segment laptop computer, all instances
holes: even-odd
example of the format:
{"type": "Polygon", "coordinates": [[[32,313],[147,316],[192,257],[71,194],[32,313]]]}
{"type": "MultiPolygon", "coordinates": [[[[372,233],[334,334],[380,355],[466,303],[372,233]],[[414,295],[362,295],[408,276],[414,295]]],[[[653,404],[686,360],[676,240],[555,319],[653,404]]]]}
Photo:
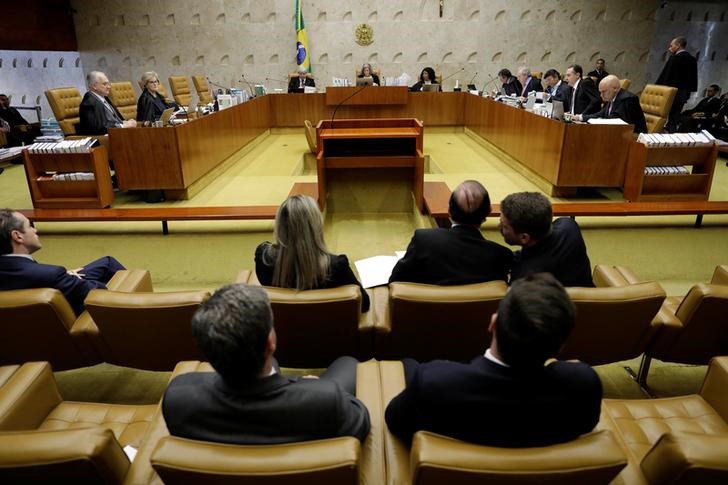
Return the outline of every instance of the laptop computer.
{"type": "Polygon", "coordinates": [[[441,85],[437,84],[423,84],[422,87],[422,91],[425,92],[438,92],[441,85]]]}
{"type": "Polygon", "coordinates": [[[373,84],[373,78],[370,76],[366,77],[357,77],[356,82],[356,86],[372,86],[373,84]]]}
{"type": "Polygon", "coordinates": [[[162,122],[162,126],[166,126],[170,124],[170,120],[174,112],[174,108],[168,108],[163,111],[163,112],[160,117],[160,121],[162,122]]]}

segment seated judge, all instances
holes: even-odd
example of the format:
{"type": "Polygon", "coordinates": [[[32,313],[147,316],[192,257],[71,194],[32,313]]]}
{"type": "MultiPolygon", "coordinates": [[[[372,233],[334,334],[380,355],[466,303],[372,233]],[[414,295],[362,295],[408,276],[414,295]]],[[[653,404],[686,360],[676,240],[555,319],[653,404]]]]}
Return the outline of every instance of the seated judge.
{"type": "Polygon", "coordinates": [[[62,292],[77,316],[84,311],[84,300],[91,289],[103,289],[117,271],[125,269],[115,258],[108,256],[100,258],[82,267],[69,270],[61,266],[39,263],[31,256],[42,247],[37,231],[23,214],[9,209],[0,209],[0,290],[8,290],[38,288],[54,288],[62,292]]]}
{"type": "Polygon", "coordinates": [[[717,113],[721,107],[720,94],[722,89],[716,84],[712,84],[705,89],[705,97],[698,102],[694,108],[685,110],[681,113],[679,129],[680,132],[695,132],[706,127],[711,125],[713,115],[717,113]]]}
{"type": "Polygon", "coordinates": [[[467,180],[459,185],[452,193],[449,202],[449,212],[452,228],[417,229],[408,245],[406,254],[395,264],[389,282],[401,281],[438,285],[456,285],[501,280],[506,281],[512,259],[511,250],[485,238],[480,229],[491,209],[490,197],[484,186],[475,180],[467,180]]]}
{"type": "Polygon", "coordinates": [[[369,297],[351,269],[346,255],[337,255],[329,253],[324,240],[322,215],[316,202],[310,197],[303,195],[295,195],[286,199],[277,211],[274,227],[275,243],[263,242],[255,250],[255,269],[257,278],[262,285],[303,290],[326,288],[333,288],[344,285],[353,284],[360,286],[362,301],[362,312],[368,311],[370,306],[369,297]]]}
{"type": "Polygon", "coordinates": [[[501,83],[501,94],[509,96],[519,96],[522,90],[522,86],[520,82],[511,74],[510,70],[504,68],[498,72],[498,76],[501,83]]]}
{"type": "Polygon", "coordinates": [[[517,72],[516,76],[518,80],[522,87],[520,93],[517,95],[522,98],[526,98],[530,92],[534,91],[539,92],[543,92],[544,90],[540,80],[532,76],[529,68],[524,67],[520,67],[517,72]]]}
{"type": "Polygon", "coordinates": [[[306,86],[315,87],[315,82],[313,78],[308,77],[308,71],[300,65],[297,72],[298,76],[291,79],[288,86],[288,93],[303,93],[306,86]]]}
{"type": "MultiPolygon", "coordinates": [[[[423,86],[425,85],[438,84],[435,73],[434,69],[430,67],[425,67],[421,72],[419,77],[419,81],[410,87],[410,91],[414,92],[418,92],[423,91],[423,86]]],[[[441,91],[441,87],[438,86],[438,91],[441,91]]]]}
{"type": "Polygon", "coordinates": [[[647,133],[647,128],[644,114],[638,97],[627,90],[621,89],[620,80],[614,75],[608,75],[599,83],[599,89],[602,101],[605,103],[603,108],[595,114],[575,115],[574,119],[578,121],[587,121],[593,118],[619,118],[630,124],[634,124],[634,133],[647,133]]]}
{"type": "Polygon", "coordinates": [[[137,104],[137,121],[143,122],[149,124],[160,119],[163,112],[169,108],[177,108],[177,104],[173,102],[169,104],[158,91],[160,81],[156,72],[152,71],[148,71],[143,74],[139,83],[142,91],[137,104]]]}
{"type": "Polygon", "coordinates": [[[563,81],[561,79],[560,73],[554,69],[548,69],[544,75],[544,82],[546,85],[545,92],[549,94],[549,101],[558,101],[565,102],[570,87],[563,81]]]}
{"type": "Polygon", "coordinates": [[[80,122],[78,131],[80,135],[103,135],[108,133],[108,128],[124,128],[136,126],[136,120],[125,120],[121,114],[108,98],[111,88],[111,84],[105,74],[99,71],[90,71],[86,77],[88,91],[84,96],[79,109],[80,122]]]}
{"type": "Polygon", "coordinates": [[[281,375],[274,357],[277,343],[270,300],[263,288],[241,284],[220,287],[196,312],[192,320],[192,333],[202,353],[216,372],[192,372],[177,376],[170,382],[162,401],[162,412],[170,434],[184,438],[231,444],[279,444],[348,436],[364,440],[369,432],[370,423],[367,407],[355,397],[357,361],[350,357],[338,357],[319,378],[294,378],[281,375]]]}
{"type": "Polygon", "coordinates": [[[380,81],[379,76],[373,73],[373,69],[369,63],[363,63],[360,74],[356,77],[360,78],[371,77],[373,81],[373,86],[380,86],[380,81]]]}
{"type": "Polygon", "coordinates": [[[19,110],[11,106],[8,96],[4,94],[0,94],[0,121],[4,121],[5,131],[7,134],[8,146],[19,146],[23,144],[31,144],[35,138],[41,134],[38,123],[31,124],[20,114],[19,110]]]}
{"type": "Polygon", "coordinates": [[[601,110],[601,100],[597,86],[594,83],[590,77],[583,78],[583,70],[581,66],[577,64],[573,64],[567,68],[565,79],[570,87],[564,108],[566,112],[576,115],[591,114],[601,110]]]}
{"type": "Polygon", "coordinates": [[[579,362],[545,362],[556,355],[568,337],[575,324],[575,309],[565,290],[553,276],[547,273],[532,274],[514,283],[490,319],[489,330],[492,336],[489,348],[468,363],[437,360],[422,364],[408,358],[404,362],[406,388],[388,404],[384,415],[390,432],[409,444],[415,431],[425,430],[473,443],[503,447],[527,447],[544,446],[569,441],[591,431],[599,421],[602,392],[601,380],[589,365],[579,362]]]}

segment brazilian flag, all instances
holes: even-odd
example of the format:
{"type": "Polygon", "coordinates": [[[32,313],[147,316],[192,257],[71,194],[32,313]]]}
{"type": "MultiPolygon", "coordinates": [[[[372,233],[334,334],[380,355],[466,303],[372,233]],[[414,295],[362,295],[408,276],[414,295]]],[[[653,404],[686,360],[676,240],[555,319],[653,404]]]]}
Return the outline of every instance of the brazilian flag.
{"type": "Polygon", "coordinates": [[[297,36],[296,51],[296,61],[298,66],[303,68],[309,72],[311,72],[310,58],[309,53],[308,43],[300,0],[296,0],[296,12],[295,27],[297,36]]]}

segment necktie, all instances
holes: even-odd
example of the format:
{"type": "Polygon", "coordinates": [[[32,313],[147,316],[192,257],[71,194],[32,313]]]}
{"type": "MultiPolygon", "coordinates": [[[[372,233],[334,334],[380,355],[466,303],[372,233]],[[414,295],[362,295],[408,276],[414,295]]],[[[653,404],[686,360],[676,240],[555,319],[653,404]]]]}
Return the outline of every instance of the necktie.
{"type": "Polygon", "coordinates": [[[114,119],[118,122],[122,122],[114,109],[108,101],[108,100],[104,98],[104,103],[103,103],[105,107],[112,115],[114,119]]]}

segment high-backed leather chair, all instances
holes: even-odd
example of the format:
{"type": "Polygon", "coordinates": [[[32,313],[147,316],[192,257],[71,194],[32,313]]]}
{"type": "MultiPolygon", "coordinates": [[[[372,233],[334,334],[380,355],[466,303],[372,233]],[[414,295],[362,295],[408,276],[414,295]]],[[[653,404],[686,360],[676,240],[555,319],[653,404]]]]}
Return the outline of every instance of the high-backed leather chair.
{"type": "Polygon", "coordinates": [[[317,145],[316,128],[312,124],[310,120],[304,120],[304,126],[306,139],[310,150],[314,155],[317,154],[317,145]]]}
{"type": "MultiPolygon", "coordinates": [[[[165,100],[168,104],[172,103],[173,99],[169,97],[166,89],[160,79],[160,81],[158,84],[157,91],[165,100]]],[[[144,89],[143,86],[142,89],[144,89]]]]}
{"type": "Polygon", "coordinates": [[[629,88],[631,85],[631,81],[632,80],[624,78],[626,79],[620,79],[620,85],[621,89],[625,90],[629,90],[629,88]]]}
{"type": "Polygon", "coordinates": [[[209,84],[205,76],[201,75],[193,75],[192,78],[200,103],[207,104],[213,102],[213,99],[210,93],[210,89],[209,84]]]}
{"type": "Polygon", "coordinates": [[[191,104],[192,98],[191,90],[186,77],[184,76],[170,76],[168,79],[175,102],[179,105],[184,106],[188,106],[191,104]]]}
{"type": "Polygon", "coordinates": [[[728,265],[720,265],[715,268],[711,281],[711,284],[720,285],[728,285],[728,265]]]}
{"type": "Polygon", "coordinates": [[[635,400],[617,399],[603,399],[601,420],[597,428],[611,430],[628,456],[629,463],[614,483],[687,484],[702,483],[728,483],[728,379],[728,357],[720,357],[712,360],[699,394],[668,398],[635,400]]]}
{"type": "Polygon", "coordinates": [[[424,361],[440,358],[461,361],[467,361],[484,352],[490,343],[489,322],[507,290],[507,285],[502,280],[483,283],[451,286],[441,286],[398,282],[375,288],[373,305],[376,313],[375,355],[381,359],[397,359],[409,357],[424,361]]]}
{"type": "Polygon", "coordinates": [[[610,273],[614,270],[602,265],[597,265],[594,270],[595,288],[570,287],[566,289],[576,308],[576,324],[558,356],[559,359],[578,359],[593,365],[598,365],[640,357],[658,329],[652,322],[666,297],[664,290],[657,282],[647,282],[635,284],[607,284],[602,273],[610,273]]]}
{"type": "Polygon", "coordinates": [[[121,82],[111,83],[111,88],[109,97],[113,104],[119,111],[125,120],[136,119],[137,111],[137,100],[138,98],[131,82],[125,81],[127,82],[121,82]]]}
{"type": "Polygon", "coordinates": [[[77,87],[62,87],[50,89],[45,92],[46,97],[60,128],[66,136],[76,134],[76,125],[80,122],[79,109],[82,97],[77,87]]]}
{"type": "MultiPolygon", "coordinates": [[[[384,427],[385,473],[389,484],[409,483],[417,485],[432,485],[446,483],[469,484],[605,484],[610,482],[626,464],[627,458],[611,433],[594,432],[567,443],[535,448],[509,449],[471,444],[427,432],[416,432],[410,449],[384,427]]],[[[382,361],[379,366],[382,383],[382,401],[385,405],[405,388],[404,370],[401,361],[382,361]]]]}
{"type": "Polygon", "coordinates": [[[104,290],[92,290],[86,300],[86,308],[99,330],[100,350],[106,362],[134,368],[171,371],[179,361],[202,357],[191,331],[191,320],[194,313],[209,296],[208,291],[186,291],[159,293],[145,292],[127,293],[104,290]]]}
{"type": "Polygon", "coordinates": [[[677,92],[677,88],[667,86],[651,84],[647,84],[642,91],[640,95],[640,104],[644,113],[648,129],[648,133],[657,133],[661,132],[666,122],[677,92]]]}

